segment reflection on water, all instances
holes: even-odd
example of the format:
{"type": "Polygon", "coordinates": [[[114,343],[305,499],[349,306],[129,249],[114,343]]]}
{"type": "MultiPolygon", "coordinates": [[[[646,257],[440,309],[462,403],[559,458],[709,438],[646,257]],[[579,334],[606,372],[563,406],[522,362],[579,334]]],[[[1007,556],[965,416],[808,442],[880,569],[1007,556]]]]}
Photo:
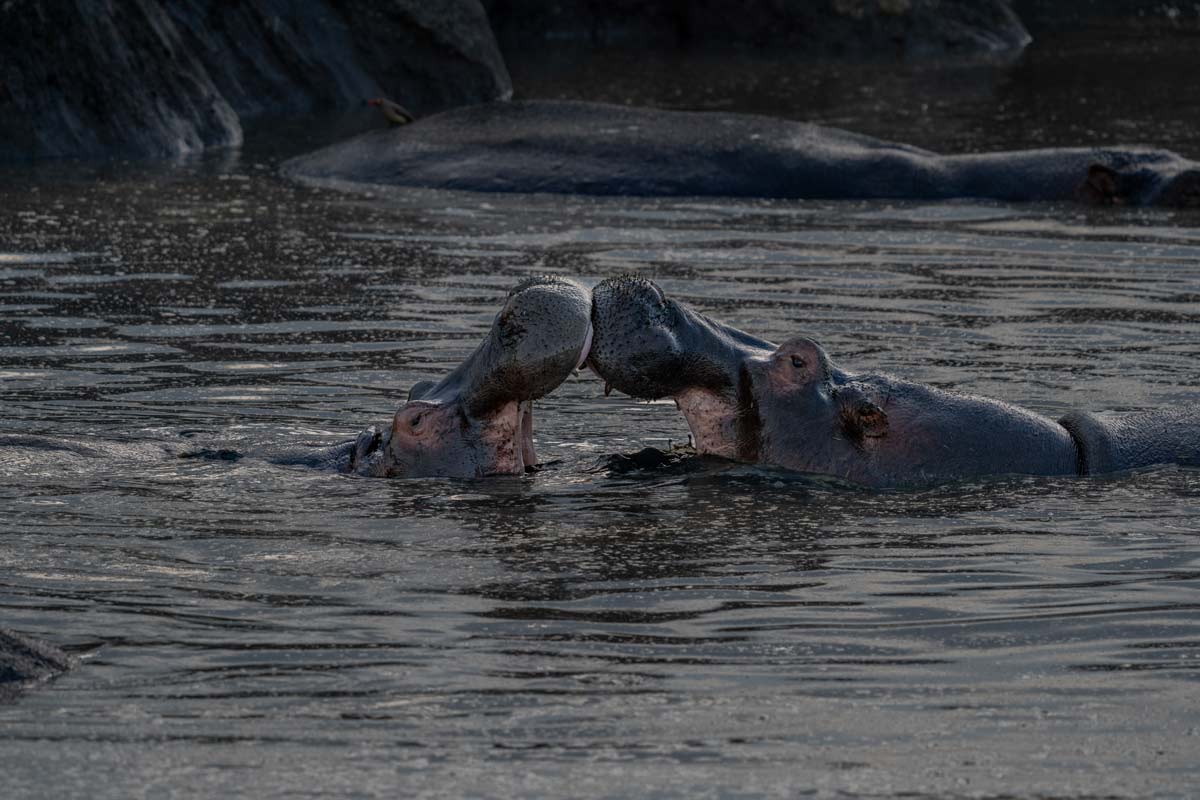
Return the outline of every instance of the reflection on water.
{"type": "Polygon", "coordinates": [[[598,468],[609,454],[686,440],[686,428],[671,405],[603,396],[598,380],[581,374],[538,405],[539,453],[554,463],[530,479],[379,481],[278,466],[255,456],[287,444],[336,442],[385,417],[412,383],[445,372],[484,334],[507,288],[527,273],[561,272],[593,281],[629,270],[650,274],[671,293],[769,339],[812,334],[843,364],[1005,398],[1043,411],[1133,409],[1196,401],[1200,371],[1200,216],[1172,212],[965,204],[638,201],[381,192],[353,197],[280,183],[252,152],[168,168],[60,165],[8,174],[0,205],[0,622],[66,644],[85,656],[82,669],[0,711],[0,750],[8,796],[437,795],[735,796],[739,794],[1182,795],[1196,782],[1200,474],[1175,467],[1093,479],[998,479],[913,492],[864,492],[794,475],[712,462],[649,474],[598,468]]]}

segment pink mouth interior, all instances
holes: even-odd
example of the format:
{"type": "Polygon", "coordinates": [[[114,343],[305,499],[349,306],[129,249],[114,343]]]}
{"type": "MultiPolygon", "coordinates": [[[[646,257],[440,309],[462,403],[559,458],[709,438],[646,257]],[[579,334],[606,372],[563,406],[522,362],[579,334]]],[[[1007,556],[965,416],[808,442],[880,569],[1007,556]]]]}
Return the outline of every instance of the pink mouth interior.
{"type": "MultiPolygon", "coordinates": [[[[537,465],[538,461],[533,438],[533,400],[518,403],[516,410],[516,421],[513,448],[516,472],[520,473],[537,465]]],[[[589,322],[586,336],[575,369],[577,370],[583,367],[587,360],[593,340],[593,328],[589,322]]]]}
{"type": "Polygon", "coordinates": [[[593,341],[593,336],[594,330],[590,322],[589,322],[585,339],[581,352],[576,365],[575,370],[581,369],[586,362],[589,355],[591,346],[593,341]]]}
{"type": "Polygon", "coordinates": [[[515,447],[519,449],[521,462],[518,466],[523,470],[537,465],[537,458],[533,440],[533,417],[532,400],[520,404],[518,412],[518,427],[515,447]]]}

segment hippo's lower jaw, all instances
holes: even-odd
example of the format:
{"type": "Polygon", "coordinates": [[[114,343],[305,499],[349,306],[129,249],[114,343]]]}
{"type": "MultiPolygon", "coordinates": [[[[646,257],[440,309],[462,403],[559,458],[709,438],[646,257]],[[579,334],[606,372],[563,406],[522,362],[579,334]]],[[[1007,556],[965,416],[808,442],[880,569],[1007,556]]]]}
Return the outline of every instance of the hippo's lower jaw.
{"type": "Polygon", "coordinates": [[[423,383],[414,388],[386,431],[366,430],[355,442],[349,464],[349,472],[380,477],[451,477],[474,478],[496,475],[521,475],[538,464],[533,444],[532,402],[556,388],[586,360],[592,339],[590,292],[575,282],[552,276],[525,280],[511,291],[488,334],[472,354],[437,384],[423,383]]]}
{"type": "Polygon", "coordinates": [[[1200,410],[1192,408],[1101,417],[1073,414],[1060,423],[1018,407],[987,398],[951,393],[884,375],[856,375],[837,368],[817,342],[800,336],[777,346],[718,323],[665,297],[659,288],[643,279],[623,278],[604,281],[593,290],[594,341],[590,363],[607,384],[636,397],[672,397],[687,421],[698,453],[832,476],[868,487],[922,486],[961,479],[1003,474],[1050,475],[1091,474],[1168,463],[1200,466],[1200,410]]]}
{"type": "Polygon", "coordinates": [[[684,416],[691,434],[691,442],[697,453],[717,456],[733,460],[754,461],[744,455],[748,443],[740,440],[737,422],[741,415],[735,401],[721,393],[701,388],[690,388],[673,396],[676,406],[684,416]]]}
{"type": "Polygon", "coordinates": [[[483,460],[488,466],[487,470],[478,472],[477,477],[486,477],[502,475],[520,475],[535,469],[538,462],[533,440],[533,414],[531,401],[514,402],[505,405],[495,413],[489,423],[481,427],[481,439],[483,447],[489,452],[489,457],[483,460]]]}
{"type": "Polygon", "coordinates": [[[361,433],[350,454],[347,471],[364,476],[392,478],[401,477],[458,477],[481,478],[508,475],[521,475],[535,470],[538,462],[533,440],[533,414],[531,401],[514,402],[505,405],[480,421],[472,437],[477,438],[479,445],[470,456],[451,461],[432,459],[418,464],[411,453],[406,455],[400,447],[393,448],[393,441],[400,441],[406,434],[394,426],[381,433],[373,426],[361,433]],[[476,464],[475,471],[470,473],[460,467],[464,464],[476,464]]]}

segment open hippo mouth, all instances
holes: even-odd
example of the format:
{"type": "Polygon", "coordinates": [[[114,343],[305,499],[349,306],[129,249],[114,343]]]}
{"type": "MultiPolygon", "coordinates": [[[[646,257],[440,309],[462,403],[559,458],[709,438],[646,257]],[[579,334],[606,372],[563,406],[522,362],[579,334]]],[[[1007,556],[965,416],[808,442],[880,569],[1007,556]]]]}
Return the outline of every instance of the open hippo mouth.
{"type": "Polygon", "coordinates": [[[424,381],[411,388],[407,402],[398,410],[389,429],[363,431],[354,447],[349,470],[361,474],[391,477],[520,475],[538,464],[533,442],[533,401],[553,391],[586,361],[592,338],[590,293],[576,282],[556,277],[529,278],[512,289],[483,342],[459,365],[439,382],[424,381]]]}
{"type": "Polygon", "coordinates": [[[624,276],[603,281],[592,292],[592,316],[594,335],[588,363],[605,381],[606,394],[612,387],[637,398],[654,399],[672,397],[688,422],[697,451],[745,461],[757,459],[759,421],[747,365],[754,360],[768,359],[777,346],[708,317],[667,297],[654,283],[639,277],[624,276]]]}

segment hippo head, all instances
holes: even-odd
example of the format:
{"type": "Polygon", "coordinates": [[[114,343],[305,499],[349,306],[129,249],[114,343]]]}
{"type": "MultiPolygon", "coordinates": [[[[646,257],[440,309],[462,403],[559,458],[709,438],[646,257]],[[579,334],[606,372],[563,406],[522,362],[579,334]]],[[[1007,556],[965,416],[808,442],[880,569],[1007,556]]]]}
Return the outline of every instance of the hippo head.
{"type": "Polygon", "coordinates": [[[672,396],[688,423],[697,451],[743,461],[759,461],[764,446],[801,451],[828,462],[848,457],[863,439],[884,436],[888,417],[850,377],[834,365],[819,344],[805,337],[791,339],[778,346],[713,320],[669,298],[652,282],[635,276],[605,280],[593,290],[593,341],[588,362],[610,387],[646,400],[672,396]],[[827,452],[831,446],[848,450],[845,455],[827,452]]]}
{"type": "Polygon", "coordinates": [[[532,435],[532,401],[551,392],[585,361],[591,340],[589,291],[575,282],[555,277],[538,277],[522,281],[508,295],[486,338],[465,360],[439,382],[424,381],[414,386],[386,432],[369,429],[358,437],[349,470],[362,474],[392,477],[481,477],[491,475],[522,474],[537,464],[532,435]]]}
{"type": "Polygon", "coordinates": [[[1172,157],[1160,156],[1145,163],[1135,163],[1115,167],[1107,164],[1095,163],[1090,166],[1086,178],[1076,191],[1079,199],[1093,205],[1148,205],[1172,208],[1200,208],[1200,166],[1172,157]]]}
{"type": "Polygon", "coordinates": [[[592,316],[594,335],[588,363],[605,381],[607,393],[612,387],[632,396],[647,399],[672,397],[688,420],[698,451],[743,460],[754,460],[754,435],[744,427],[754,424],[752,415],[745,413],[751,404],[745,368],[748,359],[769,357],[774,348],[772,344],[709,318],[665,296],[659,287],[644,278],[626,276],[603,281],[593,291],[592,316]]]}

